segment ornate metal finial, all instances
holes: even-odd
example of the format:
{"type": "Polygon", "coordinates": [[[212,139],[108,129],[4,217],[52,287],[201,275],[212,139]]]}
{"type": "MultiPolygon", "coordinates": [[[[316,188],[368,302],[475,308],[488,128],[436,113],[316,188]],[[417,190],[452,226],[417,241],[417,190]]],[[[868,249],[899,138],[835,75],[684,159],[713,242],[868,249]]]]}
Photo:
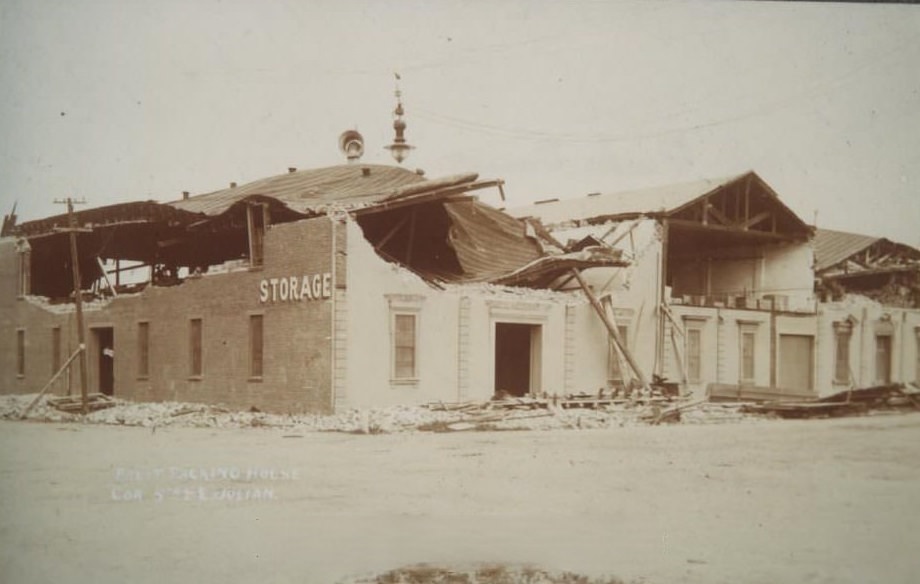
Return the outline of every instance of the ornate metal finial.
{"type": "Polygon", "coordinates": [[[390,151],[392,156],[399,163],[403,162],[414,147],[406,143],[405,135],[406,123],[402,118],[405,112],[401,100],[401,91],[399,87],[400,75],[395,73],[396,84],[395,95],[397,103],[393,113],[394,119],[393,126],[395,133],[394,142],[384,147],[390,151]]]}

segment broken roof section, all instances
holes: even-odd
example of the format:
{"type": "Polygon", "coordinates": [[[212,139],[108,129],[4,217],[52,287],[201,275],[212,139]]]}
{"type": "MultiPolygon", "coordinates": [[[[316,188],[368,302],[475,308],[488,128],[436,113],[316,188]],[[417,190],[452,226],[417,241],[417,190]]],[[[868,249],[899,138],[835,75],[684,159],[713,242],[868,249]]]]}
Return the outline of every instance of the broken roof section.
{"type": "Polygon", "coordinates": [[[815,236],[815,268],[818,292],[832,299],[840,299],[847,293],[857,293],[873,299],[885,305],[916,308],[920,306],[920,252],[917,248],[894,242],[884,238],[830,230],[818,229],[815,236]]]}
{"type": "MultiPolygon", "coordinates": [[[[264,217],[264,226],[323,215],[347,213],[359,223],[380,256],[410,268],[429,282],[496,282],[506,277],[509,285],[536,286],[571,268],[574,260],[559,248],[548,257],[541,244],[528,235],[528,225],[476,200],[469,192],[500,185],[502,181],[479,181],[475,172],[431,180],[397,166],[353,164],[291,172],[168,203],[134,202],[77,211],[74,215],[78,226],[87,229],[77,235],[84,289],[102,275],[102,260],[133,260],[147,265],[207,271],[208,266],[249,257],[252,252],[253,216],[264,217]]],[[[58,229],[67,225],[67,215],[60,215],[15,226],[12,234],[30,240],[34,266],[59,266],[52,276],[46,269],[36,281],[38,294],[59,296],[68,294],[70,273],[67,236],[58,229]]],[[[616,253],[607,249],[579,259],[580,265],[624,265],[616,253]]]]}
{"type": "Polygon", "coordinates": [[[893,242],[885,238],[825,229],[817,229],[815,233],[815,269],[817,273],[830,272],[835,268],[848,272],[847,260],[852,260],[857,268],[868,269],[866,262],[872,259],[884,259],[887,266],[891,268],[899,266],[906,267],[910,266],[919,267],[917,262],[920,261],[920,250],[906,245],[893,242]],[[881,254],[873,254],[873,247],[886,247],[887,251],[881,254]]]}
{"type": "Polygon", "coordinates": [[[726,178],[703,180],[654,188],[607,194],[594,193],[577,199],[544,201],[531,206],[509,210],[516,217],[537,217],[546,225],[577,224],[596,224],[645,216],[668,218],[672,226],[689,230],[720,232],[728,236],[745,234],[767,240],[808,239],[812,229],[783,203],[769,185],[753,171],[726,178]]]}

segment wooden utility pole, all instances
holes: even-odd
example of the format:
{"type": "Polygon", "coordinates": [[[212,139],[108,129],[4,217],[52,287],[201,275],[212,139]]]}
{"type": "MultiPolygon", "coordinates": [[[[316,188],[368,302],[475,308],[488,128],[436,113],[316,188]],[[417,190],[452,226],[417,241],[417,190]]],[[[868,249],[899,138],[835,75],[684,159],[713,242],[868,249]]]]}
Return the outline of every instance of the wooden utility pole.
{"type": "Polygon", "coordinates": [[[85,204],[85,200],[75,201],[69,197],[63,200],[55,199],[55,203],[62,204],[66,203],[68,216],[68,228],[58,230],[69,232],[74,296],[75,300],[78,342],[78,349],[80,353],[80,376],[82,407],[82,412],[85,416],[88,412],[87,369],[86,349],[82,305],[82,293],[81,278],[79,268],[79,259],[77,248],[76,235],[78,231],[86,231],[77,227],[73,211],[73,204],[85,204]]]}

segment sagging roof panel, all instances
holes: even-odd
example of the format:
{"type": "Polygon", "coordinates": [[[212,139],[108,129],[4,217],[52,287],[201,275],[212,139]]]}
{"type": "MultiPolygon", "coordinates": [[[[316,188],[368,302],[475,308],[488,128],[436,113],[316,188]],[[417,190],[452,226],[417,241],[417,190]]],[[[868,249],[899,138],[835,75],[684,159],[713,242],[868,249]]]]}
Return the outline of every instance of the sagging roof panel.
{"type": "Polygon", "coordinates": [[[400,188],[422,184],[427,185],[436,181],[427,181],[420,175],[404,168],[384,165],[362,164],[351,164],[315,169],[302,170],[265,178],[241,185],[169,203],[173,208],[209,215],[221,214],[234,204],[250,196],[261,195],[277,199],[295,211],[306,213],[324,205],[347,202],[352,205],[371,202],[393,194],[400,188]]]}
{"type": "Polygon", "coordinates": [[[488,279],[511,272],[539,258],[542,254],[537,242],[525,234],[526,227],[524,223],[498,210],[476,201],[444,202],[444,207],[451,221],[448,237],[467,279],[476,280],[488,279]]]}
{"type": "Polygon", "coordinates": [[[706,179],[692,182],[640,190],[612,193],[606,193],[533,205],[507,211],[513,215],[519,217],[531,216],[539,218],[545,224],[550,225],[570,221],[586,220],[597,217],[663,212],[664,213],[678,209],[700,197],[712,192],[723,186],[746,176],[742,174],[720,179],[706,179]]]}
{"type": "Polygon", "coordinates": [[[817,229],[814,240],[815,248],[815,270],[819,272],[833,266],[859,252],[864,250],[883,238],[826,229],[817,229]]]}

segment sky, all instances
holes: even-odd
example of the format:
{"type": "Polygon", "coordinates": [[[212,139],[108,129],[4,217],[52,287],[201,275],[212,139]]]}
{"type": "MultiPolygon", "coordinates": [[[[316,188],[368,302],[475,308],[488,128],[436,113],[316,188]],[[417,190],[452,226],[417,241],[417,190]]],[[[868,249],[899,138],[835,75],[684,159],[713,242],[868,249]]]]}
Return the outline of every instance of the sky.
{"type": "MultiPolygon", "coordinates": [[[[441,1],[128,0],[0,1],[0,213],[8,213],[15,201],[20,222],[64,212],[56,198],[84,198],[91,207],[138,200],[167,201],[285,172],[287,167],[312,168],[345,163],[336,141],[346,129],[359,129],[367,143],[363,162],[394,164],[384,146],[393,140],[394,73],[399,73],[409,141],[415,148],[403,165],[435,177],[472,171],[505,181],[506,206],[729,176],[754,169],[804,221],[823,227],[876,235],[920,247],[920,6],[781,2],[441,1]]],[[[479,191],[483,201],[501,206],[497,193],[479,191]]]]}

